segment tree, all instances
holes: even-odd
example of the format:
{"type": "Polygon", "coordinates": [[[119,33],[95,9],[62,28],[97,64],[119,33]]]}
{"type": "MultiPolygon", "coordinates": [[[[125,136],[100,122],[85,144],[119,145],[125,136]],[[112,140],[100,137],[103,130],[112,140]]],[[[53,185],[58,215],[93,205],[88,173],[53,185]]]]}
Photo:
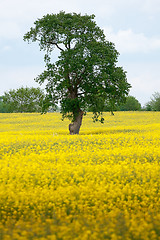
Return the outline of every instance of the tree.
{"type": "Polygon", "coordinates": [[[88,106],[92,106],[94,115],[93,119],[96,121],[100,118],[100,122],[104,121],[102,114],[104,106],[105,100],[110,98],[116,101],[123,99],[128,95],[130,84],[127,83],[126,74],[121,67],[116,67],[117,59],[119,54],[115,48],[114,44],[106,40],[103,32],[96,24],[94,20],[95,16],[93,15],[86,15],[82,16],[81,14],[61,12],[57,14],[48,14],[41,19],[36,20],[34,26],[24,36],[24,40],[30,42],[38,42],[41,50],[45,51],[44,60],[46,64],[46,70],[35,79],[40,85],[46,81],[46,91],[47,93],[43,111],[46,111],[50,105],[54,106],[59,103],[61,107],[61,111],[63,118],[66,117],[72,120],[72,122],[69,126],[70,134],[78,134],[82,121],[82,117],[88,106]],[[60,53],[57,61],[53,62],[52,52],[56,47],[60,53]]]}
{"type": "Polygon", "coordinates": [[[3,96],[0,96],[0,113],[6,113],[7,111],[7,109],[5,105],[4,104],[3,100],[3,96]]]}
{"type": "Polygon", "coordinates": [[[154,92],[156,93],[152,94],[151,100],[146,104],[145,109],[149,111],[160,111],[160,93],[158,92],[154,92]]]}
{"type": "Polygon", "coordinates": [[[125,103],[120,105],[119,108],[120,111],[140,111],[141,109],[141,105],[137,99],[133,96],[129,96],[126,98],[126,102],[125,103]]]}
{"type": "Polygon", "coordinates": [[[45,96],[43,92],[40,88],[34,88],[22,87],[16,90],[10,90],[9,92],[5,92],[3,98],[3,103],[7,110],[7,112],[42,112],[43,102],[45,96]]]}
{"type": "Polygon", "coordinates": [[[144,106],[143,110],[146,111],[152,111],[152,107],[150,103],[151,102],[147,102],[144,106]]]}

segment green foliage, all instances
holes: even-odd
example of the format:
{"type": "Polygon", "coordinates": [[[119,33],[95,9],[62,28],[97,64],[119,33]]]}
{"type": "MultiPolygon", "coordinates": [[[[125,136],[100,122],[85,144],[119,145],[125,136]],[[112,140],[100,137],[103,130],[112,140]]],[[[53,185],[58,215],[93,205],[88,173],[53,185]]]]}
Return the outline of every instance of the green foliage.
{"type": "Polygon", "coordinates": [[[155,92],[152,96],[150,101],[145,105],[145,110],[148,111],[160,111],[160,93],[159,92],[155,92]]]}
{"type": "Polygon", "coordinates": [[[126,98],[126,102],[123,104],[119,106],[119,110],[122,111],[140,111],[141,109],[141,105],[137,99],[133,96],[129,96],[126,98]]]}
{"type": "Polygon", "coordinates": [[[3,101],[3,96],[0,96],[0,113],[4,113],[8,112],[6,107],[3,101]]]}
{"type": "Polygon", "coordinates": [[[104,109],[105,101],[108,100],[116,103],[123,100],[128,94],[130,86],[127,81],[126,74],[121,67],[116,67],[117,59],[119,54],[115,48],[114,44],[106,40],[103,32],[96,24],[94,20],[94,15],[89,16],[87,15],[82,16],[81,14],[60,12],[59,14],[49,14],[38,20],[34,23],[34,28],[31,28],[29,32],[24,35],[24,40],[30,42],[38,42],[41,50],[45,51],[44,60],[46,64],[46,70],[36,78],[36,81],[41,84],[46,81],[47,102],[46,107],[53,106],[60,102],[62,115],[62,116],[74,119],[80,110],[86,111],[91,106],[94,114],[94,120],[98,120],[99,116],[101,117],[100,121],[103,122],[102,114],[101,114],[104,109]],[[52,63],[52,52],[56,47],[60,52],[58,59],[55,63],[52,63]]]}
{"type": "Polygon", "coordinates": [[[146,103],[143,109],[145,111],[152,111],[152,107],[149,101],[148,103],[146,103]]]}
{"type": "Polygon", "coordinates": [[[45,96],[43,92],[40,88],[31,88],[25,87],[27,88],[22,87],[16,90],[10,90],[9,92],[5,92],[4,96],[3,97],[3,102],[5,109],[7,109],[6,113],[7,112],[41,112],[43,107],[43,103],[44,97],[45,96]]]}

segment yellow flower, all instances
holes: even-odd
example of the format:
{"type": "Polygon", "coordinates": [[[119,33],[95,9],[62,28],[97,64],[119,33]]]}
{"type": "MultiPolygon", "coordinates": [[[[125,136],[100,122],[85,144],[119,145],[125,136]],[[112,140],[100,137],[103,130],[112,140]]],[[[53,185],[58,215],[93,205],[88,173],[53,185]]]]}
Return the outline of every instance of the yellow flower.
{"type": "Polygon", "coordinates": [[[69,136],[68,131],[68,121],[60,122],[60,113],[52,113],[44,115],[36,114],[0,114],[1,125],[0,130],[0,159],[1,163],[0,188],[0,232],[2,240],[48,239],[52,240],[60,238],[66,240],[74,239],[78,240],[85,239],[97,240],[101,239],[128,240],[136,239],[153,240],[159,239],[160,225],[160,193],[159,189],[160,183],[160,167],[159,163],[160,155],[160,112],[117,112],[114,117],[105,112],[106,124],[92,123],[90,113],[84,118],[82,128],[79,136],[69,136]]]}

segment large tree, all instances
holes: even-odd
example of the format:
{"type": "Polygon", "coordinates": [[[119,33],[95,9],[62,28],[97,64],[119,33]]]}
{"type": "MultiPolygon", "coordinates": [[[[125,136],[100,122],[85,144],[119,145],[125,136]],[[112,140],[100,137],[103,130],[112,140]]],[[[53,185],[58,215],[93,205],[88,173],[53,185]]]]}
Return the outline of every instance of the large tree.
{"type": "Polygon", "coordinates": [[[82,16],[81,14],[61,12],[57,14],[49,14],[36,21],[30,31],[24,35],[24,40],[30,42],[38,42],[41,50],[45,51],[44,60],[46,64],[46,70],[36,78],[36,81],[41,84],[47,81],[46,86],[46,91],[47,93],[44,107],[44,111],[51,105],[60,104],[63,117],[67,117],[73,121],[69,126],[70,134],[78,134],[82,121],[83,114],[89,106],[92,106],[94,117],[93,119],[97,121],[100,116],[100,121],[103,122],[102,112],[107,98],[115,103],[117,101],[123,101],[128,94],[130,86],[127,81],[126,74],[122,68],[116,66],[117,60],[119,54],[115,48],[114,44],[106,40],[104,33],[96,24],[94,20],[95,16],[93,15],[86,15],[82,16]],[[56,47],[59,51],[58,61],[52,62],[53,58],[52,52],[56,47]]]}

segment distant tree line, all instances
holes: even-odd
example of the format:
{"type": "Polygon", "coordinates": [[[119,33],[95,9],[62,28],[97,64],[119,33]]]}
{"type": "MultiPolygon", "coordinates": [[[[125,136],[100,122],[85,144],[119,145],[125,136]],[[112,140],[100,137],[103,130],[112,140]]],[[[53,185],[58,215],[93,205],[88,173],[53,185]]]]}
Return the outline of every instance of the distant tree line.
{"type": "MultiPolygon", "coordinates": [[[[7,92],[5,92],[3,96],[0,96],[0,113],[4,113],[29,112],[42,112],[44,107],[43,105],[45,101],[46,103],[46,97],[44,92],[42,89],[38,88],[30,87],[32,88],[24,87],[26,88],[22,87],[15,90],[11,90],[7,92]]],[[[140,102],[133,96],[127,96],[125,101],[122,103],[114,101],[114,99],[106,101],[104,111],[114,113],[112,112],[119,111],[142,111],[140,110],[147,111],[160,111],[160,94],[159,92],[155,92],[152,96],[149,102],[148,101],[142,109],[140,102]]],[[[88,111],[92,111],[91,107],[88,107],[88,111]]],[[[52,109],[48,110],[52,112],[52,109]]],[[[58,110],[58,105],[57,108],[58,110]]]]}
{"type": "Polygon", "coordinates": [[[159,92],[155,92],[147,103],[142,107],[139,101],[133,96],[128,96],[126,97],[126,101],[123,103],[111,105],[110,102],[106,103],[105,110],[106,111],[112,111],[110,112],[117,111],[160,111],[160,94],[159,92]]]}
{"type": "Polygon", "coordinates": [[[3,113],[13,113],[22,112],[41,112],[43,107],[43,102],[45,95],[43,91],[39,88],[35,88],[31,87],[32,88],[24,87],[26,88],[22,87],[16,90],[11,90],[7,92],[4,93],[4,96],[1,96],[0,99],[0,112],[3,113]]]}
{"type": "Polygon", "coordinates": [[[149,102],[146,103],[144,109],[147,111],[160,111],[160,93],[159,92],[155,92],[152,96],[149,102]]]}

